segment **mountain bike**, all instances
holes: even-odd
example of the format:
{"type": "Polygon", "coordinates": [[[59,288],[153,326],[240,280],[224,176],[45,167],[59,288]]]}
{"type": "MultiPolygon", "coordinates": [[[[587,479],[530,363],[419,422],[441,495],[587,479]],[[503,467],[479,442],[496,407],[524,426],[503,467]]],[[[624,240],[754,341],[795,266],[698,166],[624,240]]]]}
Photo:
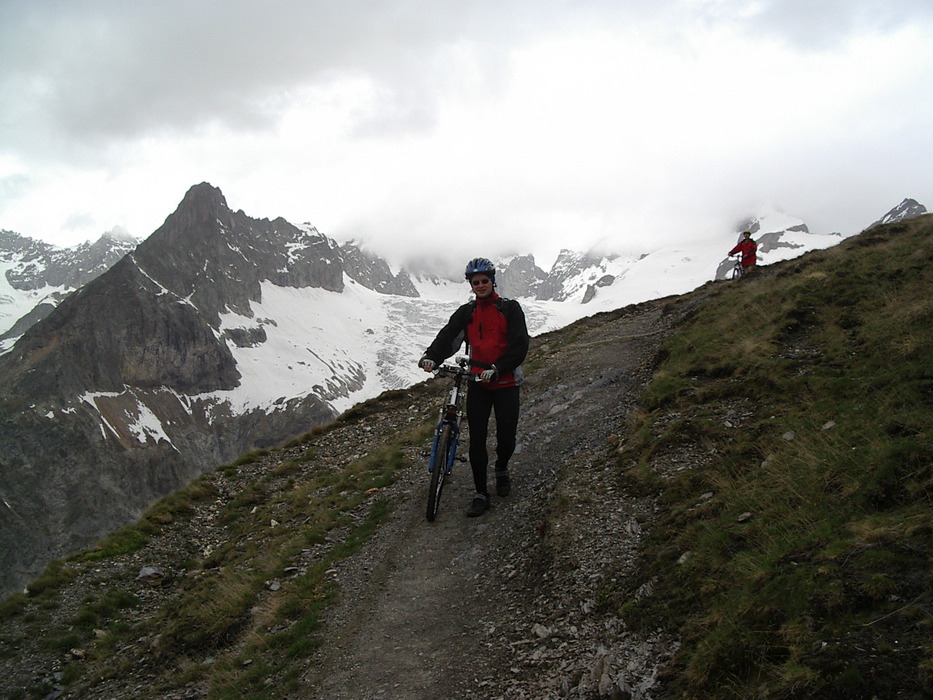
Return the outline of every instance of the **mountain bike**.
{"type": "Polygon", "coordinates": [[[732,270],[732,279],[736,279],[741,278],[745,274],[745,270],[742,264],[741,259],[741,255],[737,255],[735,258],[735,263],[732,270]]]}
{"type": "Polygon", "coordinates": [[[444,483],[451,470],[455,460],[466,461],[464,457],[457,457],[457,450],[460,439],[460,428],[466,391],[466,382],[471,380],[470,362],[468,356],[457,357],[455,365],[448,364],[442,365],[435,370],[435,376],[452,378],[453,382],[447,393],[436,428],[429,460],[430,479],[426,515],[428,521],[433,522],[437,515],[444,483]]]}

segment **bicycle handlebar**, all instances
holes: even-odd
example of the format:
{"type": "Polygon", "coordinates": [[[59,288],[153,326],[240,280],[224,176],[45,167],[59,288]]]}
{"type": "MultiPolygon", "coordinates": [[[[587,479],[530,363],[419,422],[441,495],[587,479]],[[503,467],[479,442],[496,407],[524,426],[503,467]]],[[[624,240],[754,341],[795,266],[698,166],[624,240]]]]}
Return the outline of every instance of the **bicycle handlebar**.
{"type": "MultiPolygon", "coordinates": [[[[435,375],[440,377],[455,376],[461,376],[466,377],[471,375],[471,371],[469,367],[465,367],[450,365],[443,365],[434,370],[435,375]]],[[[477,381],[479,381],[479,375],[475,375],[477,381]]]]}
{"type": "MultiPolygon", "coordinates": [[[[456,359],[457,365],[449,364],[444,364],[439,366],[434,370],[434,374],[441,377],[454,376],[461,376],[466,377],[471,375],[471,369],[469,365],[469,358],[465,357],[460,357],[456,359]]],[[[475,375],[475,381],[479,381],[479,375],[475,375]]]]}

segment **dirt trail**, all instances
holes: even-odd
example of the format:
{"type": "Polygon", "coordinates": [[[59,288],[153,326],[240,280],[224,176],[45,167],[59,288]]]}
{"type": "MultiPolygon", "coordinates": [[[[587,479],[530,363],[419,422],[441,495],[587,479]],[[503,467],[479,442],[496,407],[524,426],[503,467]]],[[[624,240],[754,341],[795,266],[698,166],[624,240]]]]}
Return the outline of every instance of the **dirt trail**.
{"type": "Polygon", "coordinates": [[[442,512],[432,525],[425,521],[421,483],[412,483],[411,495],[392,524],[385,527],[363,557],[350,559],[334,573],[342,592],[341,608],[332,613],[329,623],[335,635],[327,643],[323,663],[306,674],[305,681],[312,690],[305,698],[427,698],[450,697],[446,692],[453,670],[478,655],[477,612],[482,606],[495,605],[480,573],[484,567],[483,544],[498,514],[491,512],[484,519],[467,519],[462,513],[472,493],[466,468],[462,468],[445,490],[442,512]]]}
{"type": "Polygon", "coordinates": [[[396,486],[402,500],[394,517],[359,554],[346,559],[332,573],[340,588],[340,602],[328,614],[324,645],[304,676],[296,698],[424,700],[442,698],[517,698],[582,697],[583,692],[630,688],[633,697],[648,697],[654,674],[667,653],[656,648],[660,641],[632,637],[617,622],[594,613],[595,590],[611,568],[626,562],[635,567],[641,524],[651,519],[652,503],[626,498],[618,489],[608,453],[648,379],[654,355],[679,314],[666,312],[663,300],[586,320],[573,340],[535,339],[529,359],[541,364],[524,386],[518,450],[512,462],[513,492],[507,499],[492,497],[492,509],[477,519],[463,514],[473,492],[468,464],[458,464],[444,494],[441,513],[433,524],[425,521],[426,474],[420,454],[412,454],[412,465],[396,486]]]}

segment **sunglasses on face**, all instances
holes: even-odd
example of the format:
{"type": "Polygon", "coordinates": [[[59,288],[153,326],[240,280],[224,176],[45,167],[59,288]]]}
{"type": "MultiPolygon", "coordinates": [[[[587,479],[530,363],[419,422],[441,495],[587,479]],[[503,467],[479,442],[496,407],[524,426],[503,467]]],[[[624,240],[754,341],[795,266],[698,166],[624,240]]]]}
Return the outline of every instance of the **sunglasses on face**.
{"type": "Polygon", "coordinates": [[[491,281],[490,279],[486,278],[482,279],[472,279],[471,281],[471,285],[474,286],[478,286],[490,283],[491,281]]]}

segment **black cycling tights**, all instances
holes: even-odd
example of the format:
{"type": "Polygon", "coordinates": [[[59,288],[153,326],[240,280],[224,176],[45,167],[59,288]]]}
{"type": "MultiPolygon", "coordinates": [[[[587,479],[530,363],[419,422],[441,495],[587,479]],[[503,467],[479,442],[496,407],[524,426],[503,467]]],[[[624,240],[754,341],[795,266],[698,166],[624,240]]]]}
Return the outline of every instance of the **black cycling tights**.
{"type": "Polygon", "coordinates": [[[478,493],[488,494],[487,482],[488,454],[486,446],[490,413],[495,409],[497,442],[496,449],[496,470],[505,470],[515,449],[520,399],[520,387],[488,389],[479,384],[470,383],[467,397],[467,415],[469,430],[469,454],[475,487],[478,493]]]}

